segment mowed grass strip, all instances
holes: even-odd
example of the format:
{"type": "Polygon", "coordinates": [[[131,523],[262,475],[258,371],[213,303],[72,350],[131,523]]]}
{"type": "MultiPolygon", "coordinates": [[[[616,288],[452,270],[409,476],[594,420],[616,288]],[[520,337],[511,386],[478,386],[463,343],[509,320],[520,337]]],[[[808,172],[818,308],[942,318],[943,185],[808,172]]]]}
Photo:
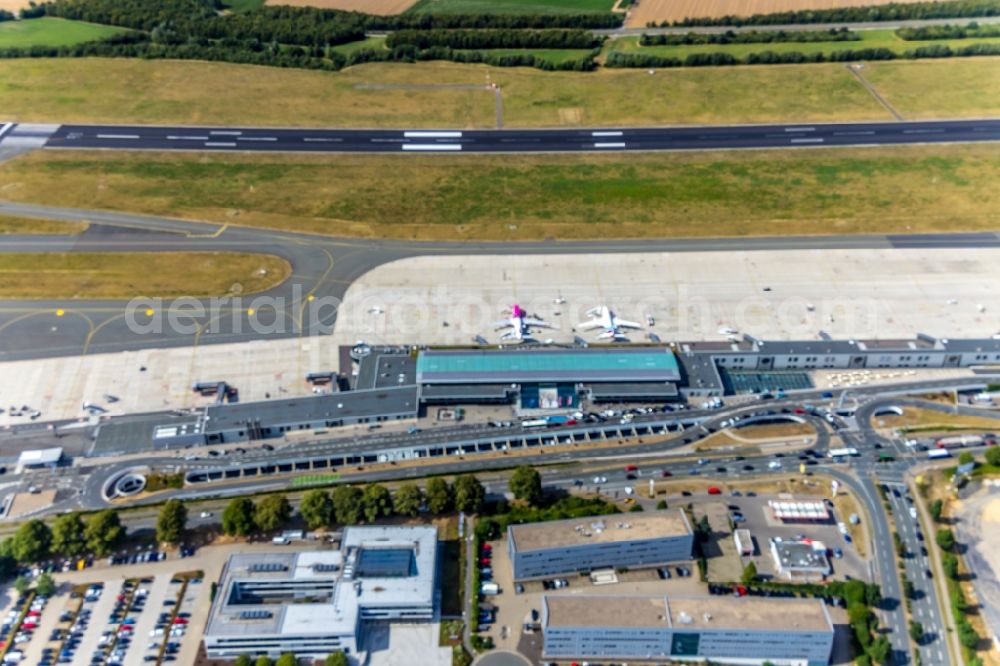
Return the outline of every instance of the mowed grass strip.
{"type": "MultiPolygon", "coordinates": [[[[97,58],[0,60],[0,98],[6,119],[22,122],[84,123],[239,124],[269,126],[489,128],[495,126],[494,95],[485,88],[486,77],[502,86],[505,127],[602,126],[892,120],[890,116],[839,63],[719,68],[686,68],[655,71],[602,69],[591,73],[557,72],[452,63],[372,63],[334,73],[190,61],[153,61],[97,58]],[[484,87],[471,90],[433,89],[435,84],[465,84],[484,87]]],[[[1000,116],[1000,58],[954,58],[932,61],[867,63],[864,72],[905,118],[1000,116]]]]}
{"type": "Polygon", "coordinates": [[[55,221],[13,216],[0,215],[0,235],[78,235],[87,229],[89,225],[84,223],[55,221]]]}
{"type": "Polygon", "coordinates": [[[42,46],[67,46],[102,39],[126,31],[121,28],[53,17],[43,17],[34,19],[0,22],[0,48],[42,46]]]}
{"type": "Polygon", "coordinates": [[[37,152],[0,165],[0,181],[13,184],[7,198],[52,205],[112,209],[334,235],[432,240],[495,239],[585,239],[994,230],[1000,209],[1000,144],[691,153],[535,155],[271,155],[37,152]]]}
{"type": "Polygon", "coordinates": [[[142,296],[158,297],[207,296],[223,295],[238,291],[243,294],[264,291],[281,283],[291,275],[291,265],[278,256],[247,253],[178,252],[138,252],[134,253],[46,253],[0,254],[0,299],[68,298],[126,299],[142,296]]]}
{"type": "Polygon", "coordinates": [[[673,57],[684,59],[688,54],[727,53],[739,59],[745,59],[749,54],[769,51],[778,53],[797,52],[805,54],[821,53],[828,54],[838,51],[849,51],[863,49],[885,48],[899,54],[925,46],[947,46],[956,49],[975,44],[1000,44],[1000,38],[979,38],[940,40],[906,41],[895,36],[895,30],[885,29],[883,30],[860,30],[856,33],[862,38],[858,41],[794,42],[719,44],[669,45],[640,46],[638,37],[628,37],[611,40],[608,45],[611,50],[640,53],[665,57],[673,57]]]}

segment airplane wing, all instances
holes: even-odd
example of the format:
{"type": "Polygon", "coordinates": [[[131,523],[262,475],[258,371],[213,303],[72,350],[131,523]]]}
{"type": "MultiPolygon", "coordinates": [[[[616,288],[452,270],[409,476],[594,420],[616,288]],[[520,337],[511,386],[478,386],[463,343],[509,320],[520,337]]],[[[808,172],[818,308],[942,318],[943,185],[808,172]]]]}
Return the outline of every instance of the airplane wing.
{"type": "Polygon", "coordinates": [[[526,326],[530,326],[546,328],[552,328],[551,324],[542,320],[533,318],[524,318],[523,322],[526,326]]]}
{"type": "Polygon", "coordinates": [[[625,328],[629,328],[638,329],[642,328],[642,325],[638,323],[619,319],[615,318],[615,323],[618,327],[625,328]]]}
{"type": "Polygon", "coordinates": [[[490,325],[496,330],[501,330],[507,328],[511,328],[515,325],[509,320],[502,320],[500,321],[494,322],[490,325]]]}
{"type": "Polygon", "coordinates": [[[500,336],[500,339],[503,340],[520,339],[521,337],[517,329],[515,329],[505,333],[500,336]]]}

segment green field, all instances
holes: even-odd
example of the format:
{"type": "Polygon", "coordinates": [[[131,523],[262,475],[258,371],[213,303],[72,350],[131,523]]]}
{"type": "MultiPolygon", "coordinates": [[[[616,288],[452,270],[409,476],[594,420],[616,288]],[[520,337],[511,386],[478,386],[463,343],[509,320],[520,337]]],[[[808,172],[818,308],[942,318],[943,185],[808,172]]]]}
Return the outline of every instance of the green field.
{"type": "Polygon", "coordinates": [[[806,42],[800,43],[791,42],[742,44],[716,44],[639,46],[639,37],[625,37],[609,41],[607,48],[612,51],[634,52],[666,57],[684,58],[690,54],[700,54],[721,52],[730,54],[739,59],[745,59],[748,54],[769,51],[778,53],[799,52],[804,54],[821,53],[828,54],[836,51],[881,48],[886,48],[899,54],[922,47],[934,45],[948,46],[954,49],[975,44],[987,43],[994,44],[1000,43],[1000,38],[986,38],[943,40],[907,41],[896,37],[894,29],[858,30],[861,41],[806,42]]]}
{"type": "Polygon", "coordinates": [[[24,234],[31,235],[78,235],[87,229],[89,225],[85,223],[67,222],[10,216],[0,214],[0,235],[24,234]]]}
{"type": "Polygon", "coordinates": [[[272,255],[209,252],[55,253],[0,254],[0,298],[78,298],[125,299],[140,296],[172,297],[224,295],[230,293],[234,284],[239,284],[243,294],[263,291],[281,283],[291,275],[291,265],[283,259],[272,255]]]}
{"type": "Polygon", "coordinates": [[[32,19],[0,22],[0,48],[42,46],[67,46],[102,39],[123,32],[121,28],[51,17],[32,19]]]}
{"type": "Polygon", "coordinates": [[[501,239],[522,240],[546,238],[580,239],[994,230],[1000,211],[1000,145],[975,145],[694,153],[662,153],[543,155],[259,155],[72,152],[38,152],[0,164],[0,182],[9,184],[8,199],[59,206],[110,209],[338,235],[431,240],[501,239]]]}
{"type": "Polygon", "coordinates": [[[363,40],[341,44],[333,47],[332,50],[345,56],[360,50],[381,50],[385,48],[385,36],[377,36],[375,37],[369,37],[363,40]]]}
{"type": "Polygon", "coordinates": [[[591,51],[587,49],[481,49],[477,51],[486,55],[500,56],[509,55],[533,55],[542,60],[548,61],[554,64],[559,64],[563,62],[579,60],[588,57],[591,51]]]}
{"type": "Polygon", "coordinates": [[[409,9],[407,13],[462,14],[576,14],[592,12],[609,12],[615,4],[615,0],[420,0],[409,9]]]}

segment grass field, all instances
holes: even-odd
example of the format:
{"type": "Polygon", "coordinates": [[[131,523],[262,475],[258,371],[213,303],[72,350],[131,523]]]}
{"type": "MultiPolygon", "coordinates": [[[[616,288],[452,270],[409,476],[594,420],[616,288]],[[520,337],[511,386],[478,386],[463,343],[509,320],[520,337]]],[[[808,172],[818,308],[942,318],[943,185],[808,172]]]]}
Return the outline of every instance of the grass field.
{"type": "Polygon", "coordinates": [[[123,32],[121,28],[51,17],[44,17],[35,19],[0,22],[0,48],[42,46],[66,46],[105,38],[123,32]]]}
{"type": "Polygon", "coordinates": [[[238,209],[240,224],[344,235],[429,239],[629,238],[994,230],[1000,208],[1000,146],[988,144],[851,149],[607,155],[330,155],[271,155],[39,152],[0,164],[0,181],[9,184],[6,199],[60,206],[112,209],[229,222],[238,209]]]}
{"type": "Polygon", "coordinates": [[[554,64],[559,64],[566,61],[583,59],[589,55],[591,51],[587,49],[480,49],[479,52],[489,55],[521,55],[528,54],[533,55],[542,60],[548,61],[554,64]]]}
{"type": "Polygon", "coordinates": [[[79,234],[86,230],[89,225],[82,223],[66,222],[0,215],[0,235],[23,234],[46,235],[74,235],[79,234]]]}
{"type": "Polygon", "coordinates": [[[243,294],[263,291],[283,282],[291,273],[291,266],[285,260],[275,256],[243,253],[68,253],[0,254],[0,298],[130,298],[141,296],[169,297],[222,295],[230,293],[234,284],[241,284],[243,294]]]}
{"type": "MultiPolygon", "coordinates": [[[[505,127],[647,125],[780,122],[784,121],[889,120],[890,116],[840,64],[661,70],[650,76],[645,70],[600,70],[592,73],[548,72],[525,68],[510,69],[452,63],[379,63],[354,67],[335,73],[200,62],[91,59],[26,59],[0,61],[0,93],[5,119],[24,122],[94,122],[373,127],[492,127],[495,123],[493,94],[486,90],[433,89],[434,84],[484,84],[488,77],[502,86],[505,127]]],[[[969,58],[913,62],[867,63],[865,73],[905,117],[1000,116],[1000,58],[969,58]]]]}
{"type": "Polygon", "coordinates": [[[615,4],[615,0],[420,0],[409,9],[409,13],[459,14],[575,14],[591,12],[609,12],[615,4]]]}
{"type": "Polygon", "coordinates": [[[340,53],[344,55],[348,55],[356,51],[363,50],[381,50],[385,48],[385,36],[377,36],[375,37],[369,37],[363,40],[341,44],[333,47],[333,51],[340,53]]]}
{"type": "Polygon", "coordinates": [[[642,53],[666,57],[685,58],[688,54],[721,52],[730,54],[737,58],[745,59],[748,54],[769,51],[780,53],[797,52],[806,54],[817,53],[828,54],[837,51],[854,50],[872,48],[886,48],[898,54],[924,46],[938,45],[956,48],[983,43],[1000,43],[1000,38],[915,41],[906,41],[897,37],[894,30],[862,30],[857,32],[861,37],[861,41],[796,43],[790,42],[759,44],[716,44],[640,46],[638,37],[627,37],[609,41],[609,49],[621,51],[642,53]]]}

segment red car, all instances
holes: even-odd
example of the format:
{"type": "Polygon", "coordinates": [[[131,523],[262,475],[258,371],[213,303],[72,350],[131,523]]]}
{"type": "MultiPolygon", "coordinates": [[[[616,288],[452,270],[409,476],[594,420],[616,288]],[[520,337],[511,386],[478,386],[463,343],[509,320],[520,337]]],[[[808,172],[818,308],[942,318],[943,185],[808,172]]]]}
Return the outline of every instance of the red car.
{"type": "Polygon", "coordinates": [[[491,562],[490,558],[484,557],[480,559],[480,565],[483,566],[490,566],[491,562]]]}
{"type": "Polygon", "coordinates": [[[486,543],[482,545],[482,549],[484,552],[488,552],[492,551],[492,547],[490,544],[486,543]]]}
{"type": "Polygon", "coordinates": [[[713,495],[721,495],[721,489],[717,487],[713,486],[712,486],[708,488],[708,494],[713,495]]]}
{"type": "Polygon", "coordinates": [[[625,467],[625,471],[628,472],[636,472],[639,468],[635,465],[631,464],[626,466],[625,467]]]}
{"type": "Polygon", "coordinates": [[[661,477],[665,478],[673,476],[672,475],[672,473],[668,470],[662,470],[661,473],[661,477]]]}

